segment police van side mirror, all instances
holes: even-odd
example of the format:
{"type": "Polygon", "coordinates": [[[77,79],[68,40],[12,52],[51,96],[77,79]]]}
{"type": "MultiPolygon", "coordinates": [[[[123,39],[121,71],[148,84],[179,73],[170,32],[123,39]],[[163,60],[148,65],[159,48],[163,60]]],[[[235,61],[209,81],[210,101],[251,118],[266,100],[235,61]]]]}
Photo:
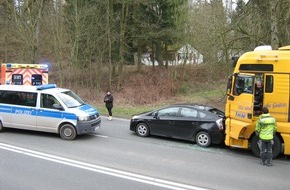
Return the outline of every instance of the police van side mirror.
{"type": "Polygon", "coordinates": [[[60,110],[64,110],[62,106],[58,104],[53,104],[53,108],[56,109],[60,110]]]}

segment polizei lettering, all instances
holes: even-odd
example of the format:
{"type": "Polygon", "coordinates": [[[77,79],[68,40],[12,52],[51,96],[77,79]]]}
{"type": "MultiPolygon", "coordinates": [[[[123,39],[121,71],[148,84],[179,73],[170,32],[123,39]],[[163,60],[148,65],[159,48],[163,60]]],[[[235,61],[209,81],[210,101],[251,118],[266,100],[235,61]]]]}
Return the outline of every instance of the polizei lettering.
{"type": "Polygon", "coordinates": [[[32,115],[32,111],[28,110],[20,110],[16,109],[15,112],[15,114],[30,115],[32,115]]]}

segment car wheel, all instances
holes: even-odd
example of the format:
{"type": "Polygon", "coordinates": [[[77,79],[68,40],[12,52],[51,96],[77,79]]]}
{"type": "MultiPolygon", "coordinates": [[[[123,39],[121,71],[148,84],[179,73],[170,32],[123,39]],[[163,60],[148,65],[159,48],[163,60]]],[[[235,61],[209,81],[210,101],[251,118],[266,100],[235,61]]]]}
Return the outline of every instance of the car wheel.
{"type": "Polygon", "coordinates": [[[210,135],[206,132],[204,131],[199,132],[196,136],[196,139],[195,140],[197,145],[201,146],[202,147],[207,147],[211,145],[211,139],[210,135]]]}
{"type": "Polygon", "coordinates": [[[60,135],[62,139],[67,140],[73,140],[76,136],[76,130],[72,125],[68,124],[64,124],[60,129],[60,135]]]}
{"type": "Polygon", "coordinates": [[[0,132],[4,131],[3,130],[3,125],[1,121],[0,122],[0,132]]]}
{"type": "MultiPolygon", "coordinates": [[[[260,157],[259,137],[258,136],[254,136],[251,140],[251,150],[252,152],[255,156],[260,157]]],[[[282,148],[282,144],[280,139],[276,134],[274,137],[273,157],[274,158],[276,158],[281,152],[282,148]]]]}
{"type": "Polygon", "coordinates": [[[138,136],[145,137],[149,136],[149,128],[147,124],[143,123],[139,123],[136,128],[136,132],[138,136]]]}

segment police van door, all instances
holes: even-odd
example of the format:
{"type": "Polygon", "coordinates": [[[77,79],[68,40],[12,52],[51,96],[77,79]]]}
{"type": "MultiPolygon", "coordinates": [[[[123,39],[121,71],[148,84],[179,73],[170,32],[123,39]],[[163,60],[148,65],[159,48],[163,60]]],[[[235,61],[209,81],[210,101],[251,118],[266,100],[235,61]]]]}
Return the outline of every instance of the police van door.
{"type": "Polygon", "coordinates": [[[52,95],[43,93],[41,93],[40,102],[40,108],[37,117],[37,130],[39,131],[43,131],[57,133],[58,127],[61,122],[63,119],[63,111],[60,110],[53,107],[55,106],[52,105],[56,104],[60,105],[60,104],[56,98],[52,95]]]}

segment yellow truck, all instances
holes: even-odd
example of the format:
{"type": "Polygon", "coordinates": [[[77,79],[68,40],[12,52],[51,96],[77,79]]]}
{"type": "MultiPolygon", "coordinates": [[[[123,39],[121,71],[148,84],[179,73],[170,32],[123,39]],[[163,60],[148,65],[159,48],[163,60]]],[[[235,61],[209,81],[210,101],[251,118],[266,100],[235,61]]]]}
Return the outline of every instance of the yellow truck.
{"type": "Polygon", "coordinates": [[[44,64],[30,64],[10,63],[2,63],[1,66],[1,84],[6,84],[23,85],[36,86],[41,85],[48,84],[48,65],[44,64]]]}
{"type": "Polygon", "coordinates": [[[245,53],[241,56],[233,61],[234,71],[232,75],[228,77],[227,88],[227,97],[225,111],[225,117],[226,133],[225,144],[228,146],[246,149],[250,149],[257,157],[260,154],[258,137],[255,134],[255,126],[258,118],[261,113],[261,108],[266,106],[269,110],[269,112],[277,121],[277,132],[274,138],[273,158],[277,157],[281,152],[286,155],[290,155],[290,109],[289,105],[290,101],[290,46],[286,46],[282,47],[277,50],[272,50],[270,46],[259,46],[253,51],[245,53]],[[260,102],[255,102],[255,95],[257,92],[255,85],[258,80],[263,83],[262,97],[260,102]]]}

